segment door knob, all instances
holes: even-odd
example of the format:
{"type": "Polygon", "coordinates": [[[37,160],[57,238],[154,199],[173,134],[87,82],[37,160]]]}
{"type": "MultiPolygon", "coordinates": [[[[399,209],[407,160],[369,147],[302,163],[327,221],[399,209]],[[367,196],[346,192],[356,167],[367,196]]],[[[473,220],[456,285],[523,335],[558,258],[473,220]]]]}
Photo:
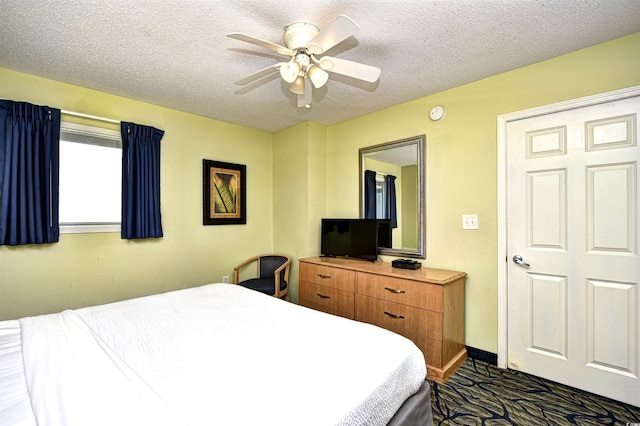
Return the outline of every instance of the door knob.
{"type": "Polygon", "coordinates": [[[529,268],[530,266],[531,265],[523,261],[522,257],[519,255],[514,255],[512,259],[514,263],[529,268]]]}

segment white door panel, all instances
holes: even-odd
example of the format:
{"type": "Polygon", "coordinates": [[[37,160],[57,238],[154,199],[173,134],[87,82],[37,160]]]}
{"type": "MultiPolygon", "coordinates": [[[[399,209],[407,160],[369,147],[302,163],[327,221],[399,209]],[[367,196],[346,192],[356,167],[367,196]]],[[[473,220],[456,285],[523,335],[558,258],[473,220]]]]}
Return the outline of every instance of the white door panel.
{"type": "Polygon", "coordinates": [[[509,122],[506,126],[506,205],[508,266],[507,271],[507,357],[509,367],[640,406],[639,351],[640,260],[638,255],[639,191],[638,161],[640,156],[638,144],[638,115],[640,111],[640,98],[636,97],[509,122]],[[520,255],[528,267],[511,261],[514,255],[520,255]]]}

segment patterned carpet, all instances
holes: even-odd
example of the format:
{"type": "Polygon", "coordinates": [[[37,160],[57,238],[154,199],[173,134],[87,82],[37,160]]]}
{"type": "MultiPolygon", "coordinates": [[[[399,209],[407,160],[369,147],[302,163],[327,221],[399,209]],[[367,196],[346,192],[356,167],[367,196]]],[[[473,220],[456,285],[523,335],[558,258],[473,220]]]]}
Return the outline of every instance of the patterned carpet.
{"type": "Polygon", "coordinates": [[[513,370],[502,370],[485,362],[469,358],[466,362],[446,384],[442,385],[431,382],[432,390],[432,408],[434,425],[516,425],[520,426],[557,425],[603,425],[640,426],[640,408],[622,403],[513,370]]]}

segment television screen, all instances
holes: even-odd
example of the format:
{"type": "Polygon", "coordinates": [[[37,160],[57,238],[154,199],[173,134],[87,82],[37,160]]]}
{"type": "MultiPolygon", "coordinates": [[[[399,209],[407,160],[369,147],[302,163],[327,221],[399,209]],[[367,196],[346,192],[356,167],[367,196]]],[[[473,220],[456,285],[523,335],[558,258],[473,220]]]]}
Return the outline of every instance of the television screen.
{"type": "Polygon", "coordinates": [[[378,245],[378,235],[379,229],[378,220],[372,219],[322,219],[321,249],[321,253],[326,256],[340,256],[360,258],[374,261],[377,259],[378,245]]]}

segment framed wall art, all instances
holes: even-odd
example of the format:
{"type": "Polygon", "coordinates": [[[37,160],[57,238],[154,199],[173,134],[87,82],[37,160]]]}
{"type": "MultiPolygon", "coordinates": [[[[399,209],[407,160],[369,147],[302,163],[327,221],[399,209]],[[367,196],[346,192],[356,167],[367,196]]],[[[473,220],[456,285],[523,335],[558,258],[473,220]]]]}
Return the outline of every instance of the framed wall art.
{"type": "Polygon", "coordinates": [[[209,160],[203,159],[203,225],[246,224],[246,166],[244,165],[209,160]]]}

